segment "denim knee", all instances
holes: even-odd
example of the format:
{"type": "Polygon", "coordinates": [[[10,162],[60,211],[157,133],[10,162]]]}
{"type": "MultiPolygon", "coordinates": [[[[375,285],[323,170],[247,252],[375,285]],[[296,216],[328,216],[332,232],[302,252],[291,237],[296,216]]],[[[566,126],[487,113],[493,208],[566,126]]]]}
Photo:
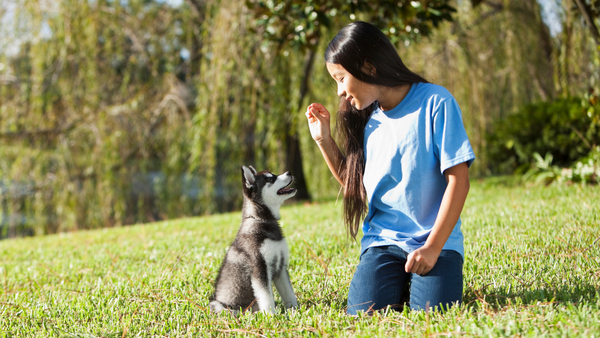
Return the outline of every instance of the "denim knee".
{"type": "Polygon", "coordinates": [[[413,274],[411,279],[410,294],[410,305],[412,310],[444,310],[449,308],[462,302],[463,282],[463,258],[458,252],[451,250],[442,250],[434,268],[426,274],[422,276],[413,274]]]}
{"type": "Polygon", "coordinates": [[[463,279],[462,271],[463,263],[463,258],[458,252],[450,250],[443,250],[440,255],[433,269],[424,276],[408,273],[404,269],[408,253],[397,246],[370,247],[362,255],[350,285],[347,313],[355,316],[359,310],[369,313],[390,306],[394,309],[401,309],[406,298],[406,290],[410,292],[410,307],[414,310],[444,309],[462,301],[463,279]]]}
{"type": "Polygon", "coordinates": [[[405,290],[411,276],[404,271],[406,260],[406,253],[400,248],[396,246],[385,246],[381,247],[372,247],[368,249],[362,254],[351,283],[348,298],[347,314],[356,315],[358,311],[370,312],[390,306],[396,310],[402,307],[401,301],[402,295],[405,290]]]}

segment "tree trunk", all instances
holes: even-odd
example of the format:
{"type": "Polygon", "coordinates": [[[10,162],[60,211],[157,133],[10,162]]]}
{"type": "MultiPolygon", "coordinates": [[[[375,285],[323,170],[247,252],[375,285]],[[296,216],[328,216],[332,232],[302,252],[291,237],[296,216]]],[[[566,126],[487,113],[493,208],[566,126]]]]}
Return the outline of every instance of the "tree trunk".
{"type": "MultiPolygon", "coordinates": [[[[288,168],[294,176],[295,180],[295,186],[298,191],[294,198],[297,200],[310,200],[310,194],[309,194],[303,170],[303,165],[299,138],[297,129],[295,129],[287,134],[286,141],[287,151],[286,168],[288,168]]],[[[302,105],[308,92],[308,83],[311,71],[313,66],[316,53],[316,48],[312,49],[309,49],[305,62],[303,72],[303,76],[300,87],[300,95],[298,103],[298,112],[302,111],[302,105]]],[[[319,43],[317,42],[315,46],[319,43]]]]}
{"type": "Polygon", "coordinates": [[[299,200],[310,200],[310,195],[308,191],[303,169],[303,167],[299,141],[297,132],[292,135],[288,134],[286,138],[287,148],[287,154],[286,167],[294,175],[294,185],[297,190],[297,192],[294,199],[299,200]]]}
{"type": "Polygon", "coordinates": [[[559,60],[560,65],[559,66],[562,75],[560,80],[561,86],[562,95],[566,97],[570,96],[570,59],[572,39],[572,32],[573,28],[572,19],[572,12],[567,6],[566,14],[566,18],[564,32],[564,38],[563,45],[561,49],[562,55],[562,60],[559,60]]]}

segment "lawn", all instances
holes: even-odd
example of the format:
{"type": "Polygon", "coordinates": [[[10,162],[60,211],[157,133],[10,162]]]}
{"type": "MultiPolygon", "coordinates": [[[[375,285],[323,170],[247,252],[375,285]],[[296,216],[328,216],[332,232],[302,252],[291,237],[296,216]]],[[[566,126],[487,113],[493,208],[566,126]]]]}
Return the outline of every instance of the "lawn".
{"type": "Polygon", "coordinates": [[[600,187],[562,186],[524,187],[499,178],[473,182],[462,218],[466,249],[464,304],[442,315],[408,311],[383,313],[370,317],[351,317],[344,314],[348,286],[358,259],[359,245],[349,240],[341,222],[341,201],[283,206],[281,223],[291,251],[290,274],[300,305],[297,312],[274,315],[253,314],[234,317],[228,314],[214,315],[207,310],[212,284],[227,246],[234,237],[240,221],[240,212],[101,230],[0,241],[0,337],[44,337],[223,336],[237,335],[250,337],[295,336],[385,337],[402,336],[600,336],[600,187]]]}

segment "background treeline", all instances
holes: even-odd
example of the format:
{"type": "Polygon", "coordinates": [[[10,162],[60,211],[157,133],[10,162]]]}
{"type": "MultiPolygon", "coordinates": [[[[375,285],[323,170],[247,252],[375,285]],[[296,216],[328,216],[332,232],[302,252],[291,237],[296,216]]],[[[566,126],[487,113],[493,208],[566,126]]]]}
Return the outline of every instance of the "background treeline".
{"type": "Polygon", "coordinates": [[[552,34],[537,1],[288,1],[192,0],[180,1],[125,0],[72,0],[50,1],[13,0],[0,4],[0,238],[122,225],[233,210],[240,207],[240,165],[247,164],[277,172],[291,170],[297,179],[300,200],[335,198],[340,188],[330,174],[310,136],[303,113],[309,102],[322,102],[334,113],[337,106],[335,85],[327,73],[322,57],[325,46],[340,28],[354,20],[374,21],[391,38],[409,67],[450,90],[461,105],[465,124],[478,158],[472,169],[472,175],[508,174],[529,169],[533,161],[536,172],[554,178],[588,172],[583,182],[597,182],[600,136],[600,40],[598,36],[600,1],[567,0],[553,2],[559,14],[556,33],[552,34]],[[552,153],[556,162],[541,157],[552,153]]]}

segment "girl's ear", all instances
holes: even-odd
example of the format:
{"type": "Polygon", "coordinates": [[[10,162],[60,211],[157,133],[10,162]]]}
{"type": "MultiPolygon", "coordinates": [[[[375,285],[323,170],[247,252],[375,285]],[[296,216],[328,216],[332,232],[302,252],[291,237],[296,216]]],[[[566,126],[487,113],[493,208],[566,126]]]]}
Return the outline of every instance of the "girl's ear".
{"type": "Polygon", "coordinates": [[[362,72],[371,76],[375,76],[376,74],[376,70],[375,66],[368,61],[366,60],[363,64],[362,68],[361,69],[362,72]]]}
{"type": "MultiPolygon", "coordinates": [[[[254,183],[255,181],[255,170],[253,174],[252,170],[245,166],[242,166],[242,180],[245,185],[246,188],[250,189],[254,183]]],[[[254,169],[251,167],[250,167],[250,168],[254,169]]]]}

